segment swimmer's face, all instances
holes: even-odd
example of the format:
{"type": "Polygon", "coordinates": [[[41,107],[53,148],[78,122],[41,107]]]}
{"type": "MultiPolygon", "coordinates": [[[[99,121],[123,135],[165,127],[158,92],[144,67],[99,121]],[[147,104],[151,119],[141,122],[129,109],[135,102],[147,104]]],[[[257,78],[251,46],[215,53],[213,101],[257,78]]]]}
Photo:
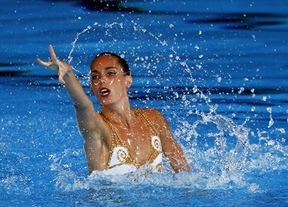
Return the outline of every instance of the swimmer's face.
{"type": "Polygon", "coordinates": [[[90,70],[91,88],[92,93],[96,96],[98,100],[101,105],[107,105],[115,103],[123,98],[127,98],[127,88],[129,88],[131,84],[132,80],[131,76],[124,74],[120,64],[118,63],[117,58],[110,55],[103,55],[98,57],[92,62],[90,70]]]}

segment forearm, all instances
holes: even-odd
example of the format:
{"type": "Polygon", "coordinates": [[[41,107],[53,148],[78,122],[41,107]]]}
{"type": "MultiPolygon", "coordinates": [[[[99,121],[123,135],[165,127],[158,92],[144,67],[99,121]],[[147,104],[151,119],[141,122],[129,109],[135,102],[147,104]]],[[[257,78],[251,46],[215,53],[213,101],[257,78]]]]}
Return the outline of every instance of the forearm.
{"type": "Polygon", "coordinates": [[[166,157],[169,164],[175,173],[177,173],[181,171],[190,171],[190,168],[183,151],[179,145],[179,144],[174,141],[171,140],[166,146],[164,141],[164,143],[161,143],[165,145],[163,145],[163,150],[165,157],[166,157]]]}
{"type": "Polygon", "coordinates": [[[76,77],[72,69],[71,68],[63,77],[64,82],[65,80],[65,88],[67,91],[69,95],[72,100],[74,105],[77,109],[81,109],[89,107],[91,103],[91,101],[84,91],[82,86],[76,77]]]}
{"type": "Polygon", "coordinates": [[[187,161],[181,148],[180,148],[176,150],[176,154],[175,152],[174,154],[169,156],[170,157],[169,161],[171,166],[176,173],[180,172],[181,171],[185,171],[189,172],[190,170],[190,168],[187,161]]]}
{"type": "Polygon", "coordinates": [[[160,134],[162,145],[163,151],[168,160],[170,165],[173,169],[175,173],[177,173],[181,171],[190,171],[190,168],[187,161],[183,151],[179,144],[175,140],[169,125],[167,121],[163,116],[158,116],[162,119],[157,123],[162,123],[160,130],[161,134],[160,134]]]}
{"type": "Polygon", "coordinates": [[[72,100],[74,104],[76,109],[80,109],[83,113],[83,109],[86,109],[90,107],[90,109],[93,108],[91,100],[88,97],[84,91],[82,86],[78,80],[75,76],[71,67],[69,64],[58,59],[56,55],[52,46],[53,45],[49,45],[49,50],[51,58],[47,61],[42,61],[42,60],[38,58],[37,61],[40,65],[47,67],[53,70],[58,72],[58,78],[60,82],[64,84],[66,89],[72,100]]]}

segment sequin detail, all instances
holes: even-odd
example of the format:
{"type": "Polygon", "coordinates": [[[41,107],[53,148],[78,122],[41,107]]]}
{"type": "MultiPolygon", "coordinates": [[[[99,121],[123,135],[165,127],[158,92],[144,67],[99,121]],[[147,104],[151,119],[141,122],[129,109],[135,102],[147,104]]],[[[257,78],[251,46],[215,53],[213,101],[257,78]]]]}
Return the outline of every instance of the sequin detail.
{"type": "Polygon", "coordinates": [[[148,161],[144,163],[140,163],[130,157],[129,149],[122,140],[117,132],[117,130],[107,118],[102,114],[103,119],[108,125],[112,133],[112,140],[111,147],[110,156],[107,168],[104,172],[106,174],[124,174],[135,171],[143,167],[147,168],[147,170],[154,172],[162,172],[162,147],[160,138],[156,132],[155,128],[141,112],[140,110],[136,109],[132,111],[140,118],[140,119],[144,124],[146,129],[148,130],[151,146],[153,151],[149,157],[148,161]]]}

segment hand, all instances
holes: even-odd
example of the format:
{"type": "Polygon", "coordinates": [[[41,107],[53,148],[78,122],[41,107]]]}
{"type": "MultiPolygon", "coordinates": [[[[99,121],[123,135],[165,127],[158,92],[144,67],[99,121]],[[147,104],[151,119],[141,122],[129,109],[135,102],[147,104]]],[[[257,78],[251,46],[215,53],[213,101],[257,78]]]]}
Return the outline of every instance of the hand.
{"type": "Polygon", "coordinates": [[[65,63],[66,62],[61,61],[57,58],[53,48],[52,45],[49,45],[49,50],[51,58],[50,60],[46,61],[42,61],[42,60],[38,58],[37,61],[39,64],[49,68],[53,70],[58,71],[58,80],[63,84],[65,84],[64,77],[68,72],[72,71],[72,70],[69,64],[65,63]]]}

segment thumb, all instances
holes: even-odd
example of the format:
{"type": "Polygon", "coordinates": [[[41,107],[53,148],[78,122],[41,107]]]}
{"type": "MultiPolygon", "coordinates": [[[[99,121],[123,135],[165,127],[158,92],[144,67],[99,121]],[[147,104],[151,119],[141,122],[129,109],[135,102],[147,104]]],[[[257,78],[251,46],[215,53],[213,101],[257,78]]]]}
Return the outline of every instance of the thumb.
{"type": "Polygon", "coordinates": [[[61,71],[63,70],[59,70],[58,73],[58,78],[59,82],[65,85],[64,76],[65,74],[61,71]]]}

